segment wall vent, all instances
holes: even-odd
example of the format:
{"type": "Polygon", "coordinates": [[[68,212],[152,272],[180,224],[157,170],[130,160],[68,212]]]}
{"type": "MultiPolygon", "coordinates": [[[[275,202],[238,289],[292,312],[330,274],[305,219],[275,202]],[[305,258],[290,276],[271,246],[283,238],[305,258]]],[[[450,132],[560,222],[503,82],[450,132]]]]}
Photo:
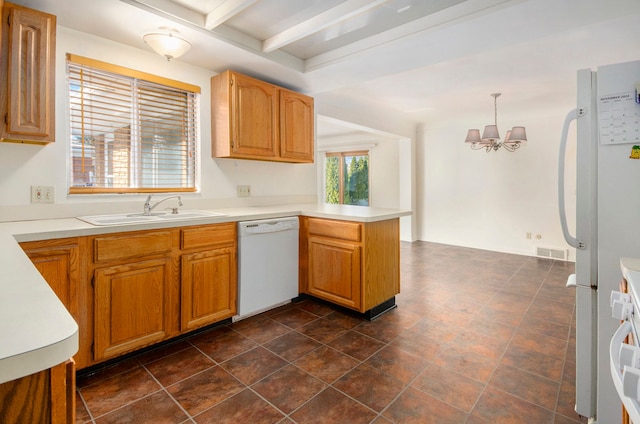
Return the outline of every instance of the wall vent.
{"type": "Polygon", "coordinates": [[[567,260],[568,256],[568,249],[564,249],[550,248],[536,246],[536,256],[541,257],[562,260],[567,260]]]}

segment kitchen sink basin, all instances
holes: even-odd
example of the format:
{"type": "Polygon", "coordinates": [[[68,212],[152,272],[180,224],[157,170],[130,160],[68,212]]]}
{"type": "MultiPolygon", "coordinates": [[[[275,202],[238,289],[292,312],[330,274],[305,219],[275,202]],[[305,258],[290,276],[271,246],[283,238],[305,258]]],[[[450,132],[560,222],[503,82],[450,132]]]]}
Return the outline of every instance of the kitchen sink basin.
{"type": "Polygon", "coordinates": [[[221,213],[197,210],[179,210],[176,214],[169,212],[154,212],[150,215],[145,215],[142,213],[116,214],[85,216],[77,217],[81,220],[90,224],[98,226],[117,225],[131,224],[151,222],[173,221],[193,219],[225,216],[227,215],[221,213]]]}

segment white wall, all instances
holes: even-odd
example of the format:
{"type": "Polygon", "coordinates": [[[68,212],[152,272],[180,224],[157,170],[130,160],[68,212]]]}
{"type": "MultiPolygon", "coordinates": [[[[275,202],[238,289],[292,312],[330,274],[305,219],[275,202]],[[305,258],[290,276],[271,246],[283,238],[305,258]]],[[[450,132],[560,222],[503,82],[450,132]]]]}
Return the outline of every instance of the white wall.
{"type": "MultiPolygon", "coordinates": [[[[551,102],[538,104],[521,104],[514,108],[522,112],[517,114],[499,110],[498,124],[502,137],[510,126],[525,125],[527,132],[528,142],[516,152],[473,150],[463,142],[468,128],[486,125],[488,113],[449,119],[422,125],[418,142],[418,191],[423,194],[419,204],[419,239],[435,242],[534,256],[535,246],[569,249],[570,259],[574,261],[575,253],[563,240],[557,207],[557,162],[561,129],[565,114],[573,107],[570,103],[560,104],[551,102]],[[532,239],[528,240],[525,235],[532,232],[532,239]],[[538,233],[542,238],[536,239],[538,233]]],[[[569,216],[575,216],[575,176],[575,140],[570,145],[567,163],[567,203],[569,216]]],[[[456,116],[454,110],[449,116],[456,116]]]]}
{"type": "Polygon", "coordinates": [[[210,115],[210,97],[209,78],[215,74],[208,70],[184,64],[178,60],[168,62],[158,55],[59,26],[57,36],[56,79],[56,142],[45,146],[7,143],[0,143],[0,221],[54,217],[61,217],[135,210],[141,209],[144,196],[134,195],[67,195],[67,173],[69,139],[66,86],[65,56],[67,52],[100,60],[201,86],[201,142],[200,193],[183,195],[185,207],[219,207],[292,202],[316,202],[316,164],[289,164],[211,158],[210,115]],[[30,205],[30,185],[54,185],[56,199],[53,205],[30,205]],[[252,188],[252,198],[236,198],[237,184],[250,184],[252,188]]]}
{"type": "Polygon", "coordinates": [[[400,172],[402,165],[400,162],[399,140],[385,140],[378,143],[370,152],[370,183],[371,187],[370,192],[371,206],[385,208],[401,208],[399,192],[400,192],[400,172]]]}

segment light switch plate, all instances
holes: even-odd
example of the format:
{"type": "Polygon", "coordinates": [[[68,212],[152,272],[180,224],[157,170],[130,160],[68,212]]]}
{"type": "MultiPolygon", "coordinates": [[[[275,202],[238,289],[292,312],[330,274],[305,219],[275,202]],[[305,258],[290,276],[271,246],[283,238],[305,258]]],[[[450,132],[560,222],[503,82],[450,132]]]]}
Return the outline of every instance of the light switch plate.
{"type": "Polygon", "coordinates": [[[47,186],[38,185],[34,186],[31,186],[31,203],[54,203],[55,199],[55,192],[53,186],[47,186]]]}

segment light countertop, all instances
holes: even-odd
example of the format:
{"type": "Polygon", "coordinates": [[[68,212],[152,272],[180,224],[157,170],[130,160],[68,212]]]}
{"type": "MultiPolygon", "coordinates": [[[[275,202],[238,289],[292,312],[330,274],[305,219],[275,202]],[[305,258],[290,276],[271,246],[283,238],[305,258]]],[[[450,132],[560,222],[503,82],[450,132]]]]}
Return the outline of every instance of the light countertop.
{"type": "Polygon", "coordinates": [[[50,219],[6,222],[0,223],[0,249],[3,253],[0,257],[0,383],[8,381],[46,369],[63,362],[74,355],[78,349],[78,326],[60,301],[19,246],[20,242],[129,231],[273,218],[301,215],[313,217],[361,222],[373,222],[411,215],[411,211],[405,210],[361,207],[356,206],[315,204],[263,206],[211,210],[225,215],[179,221],[140,223],[121,225],[95,226],[75,218],[50,219]]]}

